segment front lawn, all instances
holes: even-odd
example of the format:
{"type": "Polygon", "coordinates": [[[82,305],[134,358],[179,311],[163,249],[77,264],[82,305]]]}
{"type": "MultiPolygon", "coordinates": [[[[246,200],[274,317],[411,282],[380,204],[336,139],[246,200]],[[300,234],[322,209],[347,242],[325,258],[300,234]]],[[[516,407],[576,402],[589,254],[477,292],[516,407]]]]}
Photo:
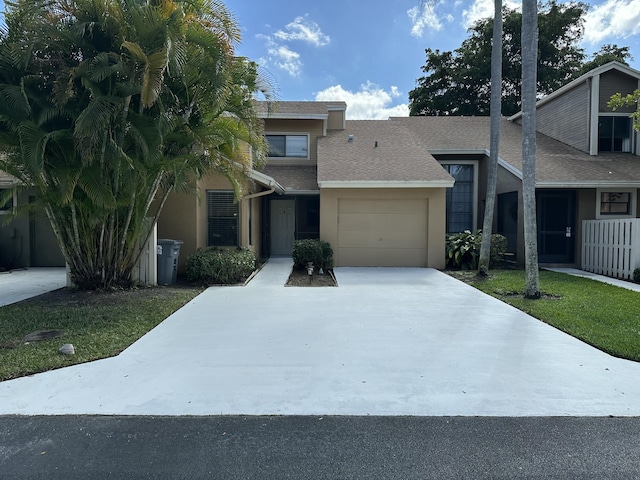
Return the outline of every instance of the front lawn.
{"type": "Polygon", "coordinates": [[[495,297],[597,348],[615,356],[640,362],[640,293],[606,284],[593,280],[550,271],[540,271],[540,286],[543,298],[536,300],[528,300],[523,297],[525,282],[524,270],[493,270],[488,279],[477,279],[474,274],[450,272],[454,276],[495,297]]]}
{"type": "Polygon", "coordinates": [[[198,294],[203,289],[190,287],[155,287],[102,293],[77,291],[70,289],[62,289],[11,305],[0,307],[0,381],[116,355],[126,348],[198,294]],[[26,343],[23,339],[27,334],[40,330],[64,330],[61,338],[26,343]],[[76,354],[63,356],[57,349],[65,343],[73,343],[76,354]]]}

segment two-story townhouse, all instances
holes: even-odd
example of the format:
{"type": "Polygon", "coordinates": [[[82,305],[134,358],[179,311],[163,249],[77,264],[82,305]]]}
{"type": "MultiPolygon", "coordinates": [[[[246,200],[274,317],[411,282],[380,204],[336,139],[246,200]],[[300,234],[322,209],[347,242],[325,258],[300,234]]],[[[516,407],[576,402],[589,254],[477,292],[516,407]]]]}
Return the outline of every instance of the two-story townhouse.
{"type": "Polygon", "coordinates": [[[158,237],[181,238],[185,257],[199,248],[209,246],[250,248],[262,257],[290,255],[295,239],[320,238],[332,244],[336,266],[387,266],[444,267],[445,207],[446,189],[453,186],[453,179],[427,151],[425,144],[407,128],[399,123],[387,121],[347,121],[345,102],[279,102],[275,105],[261,101],[258,105],[269,147],[268,163],[262,170],[249,172],[253,183],[249,192],[236,203],[229,181],[214,174],[199,182],[200,199],[187,194],[173,194],[168,201],[158,222],[158,237]]]}

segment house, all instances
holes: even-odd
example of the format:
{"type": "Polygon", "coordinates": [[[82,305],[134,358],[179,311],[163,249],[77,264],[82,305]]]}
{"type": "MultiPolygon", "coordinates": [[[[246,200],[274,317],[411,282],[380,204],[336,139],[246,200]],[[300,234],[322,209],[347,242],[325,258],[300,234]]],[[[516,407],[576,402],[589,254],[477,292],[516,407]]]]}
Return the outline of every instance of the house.
{"type": "MultiPolygon", "coordinates": [[[[199,248],[208,246],[249,248],[261,257],[290,255],[295,239],[320,238],[332,244],[336,266],[380,266],[445,267],[445,234],[477,229],[482,225],[489,158],[490,121],[488,117],[398,117],[385,120],[347,120],[345,102],[257,102],[270,148],[266,167],[250,171],[250,189],[236,202],[229,181],[215,174],[198,181],[199,196],[172,192],[158,221],[158,237],[183,240],[179,270],[187,257],[199,248]]],[[[640,265],[640,224],[638,206],[640,191],[640,141],[629,117],[631,106],[614,112],[606,104],[613,93],[630,93],[640,86],[640,72],[614,61],[591,71],[537,102],[536,190],[539,261],[543,264],[569,265],[624,278],[640,265]]],[[[504,234],[518,264],[524,261],[522,190],[521,113],[502,119],[494,232],[504,234]]],[[[10,244],[14,239],[3,230],[0,245],[10,244]]],[[[31,229],[19,234],[33,240],[31,229]]]]}
{"type": "MultiPolygon", "coordinates": [[[[215,176],[200,183],[201,201],[191,198],[172,199],[159,223],[159,235],[184,239],[186,255],[206,245],[249,247],[262,256],[289,255],[294,239],[320,238],[333,244],[337,266],[413,266],[444,267],[444,234],[477,229],[482,225],[489,156],[489,117],[398,117],[387,120],[347,121],[344,102],[279,102],[275,104],[259,103],[270,151],[267,167],[253,174],[253,191],[238,203],[234,203],[229,184],[215,176]]],[[[614,112],[605,105],[615,92],[629,93],[639,87],[640,72],[613,61],[591,71],[537,102],[537,170],[536,181],[539,263],[584,267],[585,241],[582,221],[638,218],[638,199],[640,188],[640,143],[629,118],[631,107],[614,112]]],[[[522,200],[521,113],[502,120],[494,232],[507,236],[509,250],[521,264],[524,256],[522,200]]]]}
{"type": "Polygon", "coordinates": [[[260,256],[290,255],[295,239],[319,238],[330,242],[334,250],[334,263],[338,266],[417,266],[444,267],[445,209],[446,190],[454,185],[453,179],[429,153],[426,144],[401,122],[383,121],[346,121],[346,104],[342,102],[279,102],[275,104],[261,103],[257,105],[265,122],[265,134],[270,146],[268,163],[261,172],[251,172],[253,190],[238,202],[234,201],[230,183],[216,175],[205,179],[199,183],[200,198],[176,193],[168,200],[158,223],[158,236],[184,240],[183,251],[186,256],[204,246],[240,246],[252,249],[260,256]]]}
{"type": "Polygon", "coordinates": [[[19,192],[15,192],[16,180],[4,172],[0,171],[0,199],[4,196],[4,192],[11,190],[8,201],[0,206],[0,270],[26,266],[37,267],[50,267],[65,266],[64,258],[58,245],[51,227],[45,215],[36,211],[31,211],[27,214],[15,218],[6,224],[2,217],[9,214],[12,208],[17,205],[26,205],[33,202],[34,194],[27,189],[19,192]]]}

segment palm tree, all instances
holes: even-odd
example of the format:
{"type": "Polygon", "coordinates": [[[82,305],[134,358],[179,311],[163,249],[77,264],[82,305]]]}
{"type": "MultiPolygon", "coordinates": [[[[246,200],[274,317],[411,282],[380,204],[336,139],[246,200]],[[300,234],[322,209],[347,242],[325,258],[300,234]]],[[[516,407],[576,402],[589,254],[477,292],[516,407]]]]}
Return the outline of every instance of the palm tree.
{"type": "Polygon", "coordinates": [[[501,106],[502,86],[502,0],[494,0],[494,15],[492,49],[491,66],[490,143],[490,152],[488,178],[483,225],[483,233],[478,268],[478,274],[485,277],[489,271],[492,229],[494,216],[500,136],[501,106]]]}
{"type": "Polygon", "coordinates": [[[132,270],[171,190],[191,188],[197,179],[212,170],[227,175],[239,196],[249,167],[263,156],[265,146],[252,98],[260,83],[255,63],[234,55],[234,47],[239,39],[239,28],[227,8],[213,0],[118,0],[107,2],[96,0],[20,0],[10,6],[5,34],[0,40],[0,104],[0,143],[8,154],[0,163],[0,167],[34,190],[51,223],[74,281],[82,289],[130,286],[132,270]]]}
{"type": "Polygon", "coordinates": [[[535,189],[536,163],[536,90],[537,56],[537,0],[523,0],[522,31],[522,141],[523,176],[524,239],[525,245],[525,268],[526,272],[525,297],[531,299],[540,298],[538,266],[535,189]]]}

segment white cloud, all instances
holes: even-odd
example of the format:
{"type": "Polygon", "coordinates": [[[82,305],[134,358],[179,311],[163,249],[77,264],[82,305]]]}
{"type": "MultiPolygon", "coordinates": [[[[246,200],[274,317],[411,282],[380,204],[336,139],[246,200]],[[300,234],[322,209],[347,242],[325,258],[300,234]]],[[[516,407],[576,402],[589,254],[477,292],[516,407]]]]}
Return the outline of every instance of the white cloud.
{"type": "Polygon", "coordinates": [[[296,40],[306,42],[318,47],[324,46],[330,43],[330,37],[324,34],[317,23],[308,20],[308,14],[303,17],[301,16],[295,18],[293,22],[291,22],[285,26],[285,31],[279,30],[273,35],[282,41],[291,41],[296,40]]]}
{"type": "Polygon", "coordinates": [[[411,31],[411,35],[420,38],[426,28],[437,31],[441,30],[443,26],[435,10],[436,5],[424,3],[420,6],[415,6],[408,10],[407,13],[411,21],[412,26],[411,31]]]}
{"type": "MultiPolygon", "coordinates": [[[[462,15],[464,28],[469,28],[479,20],[487,18],[492,18],[494,15],[494,0],[474,0],[468,9],[464,9],[462,15]]],[[[510,9],[521,10],[521,2],[517,2],[512,0],[505,0],[503,3],[503,7],[507,7],[510,9]]]]}
{"type": "Polygon", "coordinates": [[[327,45],[330,41],[329,37],[323,33],[317,23],[307,20],[308,15],[303,16],[297,17],[291,22],[285,26],[285,30],[279,30],[274,33],[273,36],[261,34],[256,35],[256,37],[265,41],[265,46],[267,50],[267,55],[262,57],[257,62],[265,68],[272,66],[283,70],[293,77],[301,76],[303,64],[300,53],[296,52],[287,45],[287,42],[294,41],[302,41],[320,47],[327,45]]]}
{"type": "Polygon", "coordinates": [[[300,54],[290,49],[286,46],[276,43],[271,37],[263,35],[257,35],[257,37],[265,40],[267,49],[267,56],[262,57],[257,61],[262,67],[267,68],[272,65],[285,71],[291,76],[294,77],[299,76],[302,70],[303,63],[300,58],[300,54]]]}
{"type": "Polygon", "coordinates": [[[345,101],[347,104],[347,110],[346,115],[348,120],[372,119],[386,119],[392,116],[409,116],[409,108],[407,104],[392,105],[393,99],[401,96],[401,94],[396,86],[391,86],[390,90],[386,91],[371,82],[368,82],[360,86],[360,90],[356,92],[346,90],[340,85],[331,86],[317,93],[315,97],[315,101],[345,101]]]}
{"type": "Polygon", "coordinates": [[[589,43],[599,43],[606,37],[625,38],[640,33],[640,0],[606,0],[604,3],[591,7],[585,17],[585,33],[584,40],[589,43]]]}

